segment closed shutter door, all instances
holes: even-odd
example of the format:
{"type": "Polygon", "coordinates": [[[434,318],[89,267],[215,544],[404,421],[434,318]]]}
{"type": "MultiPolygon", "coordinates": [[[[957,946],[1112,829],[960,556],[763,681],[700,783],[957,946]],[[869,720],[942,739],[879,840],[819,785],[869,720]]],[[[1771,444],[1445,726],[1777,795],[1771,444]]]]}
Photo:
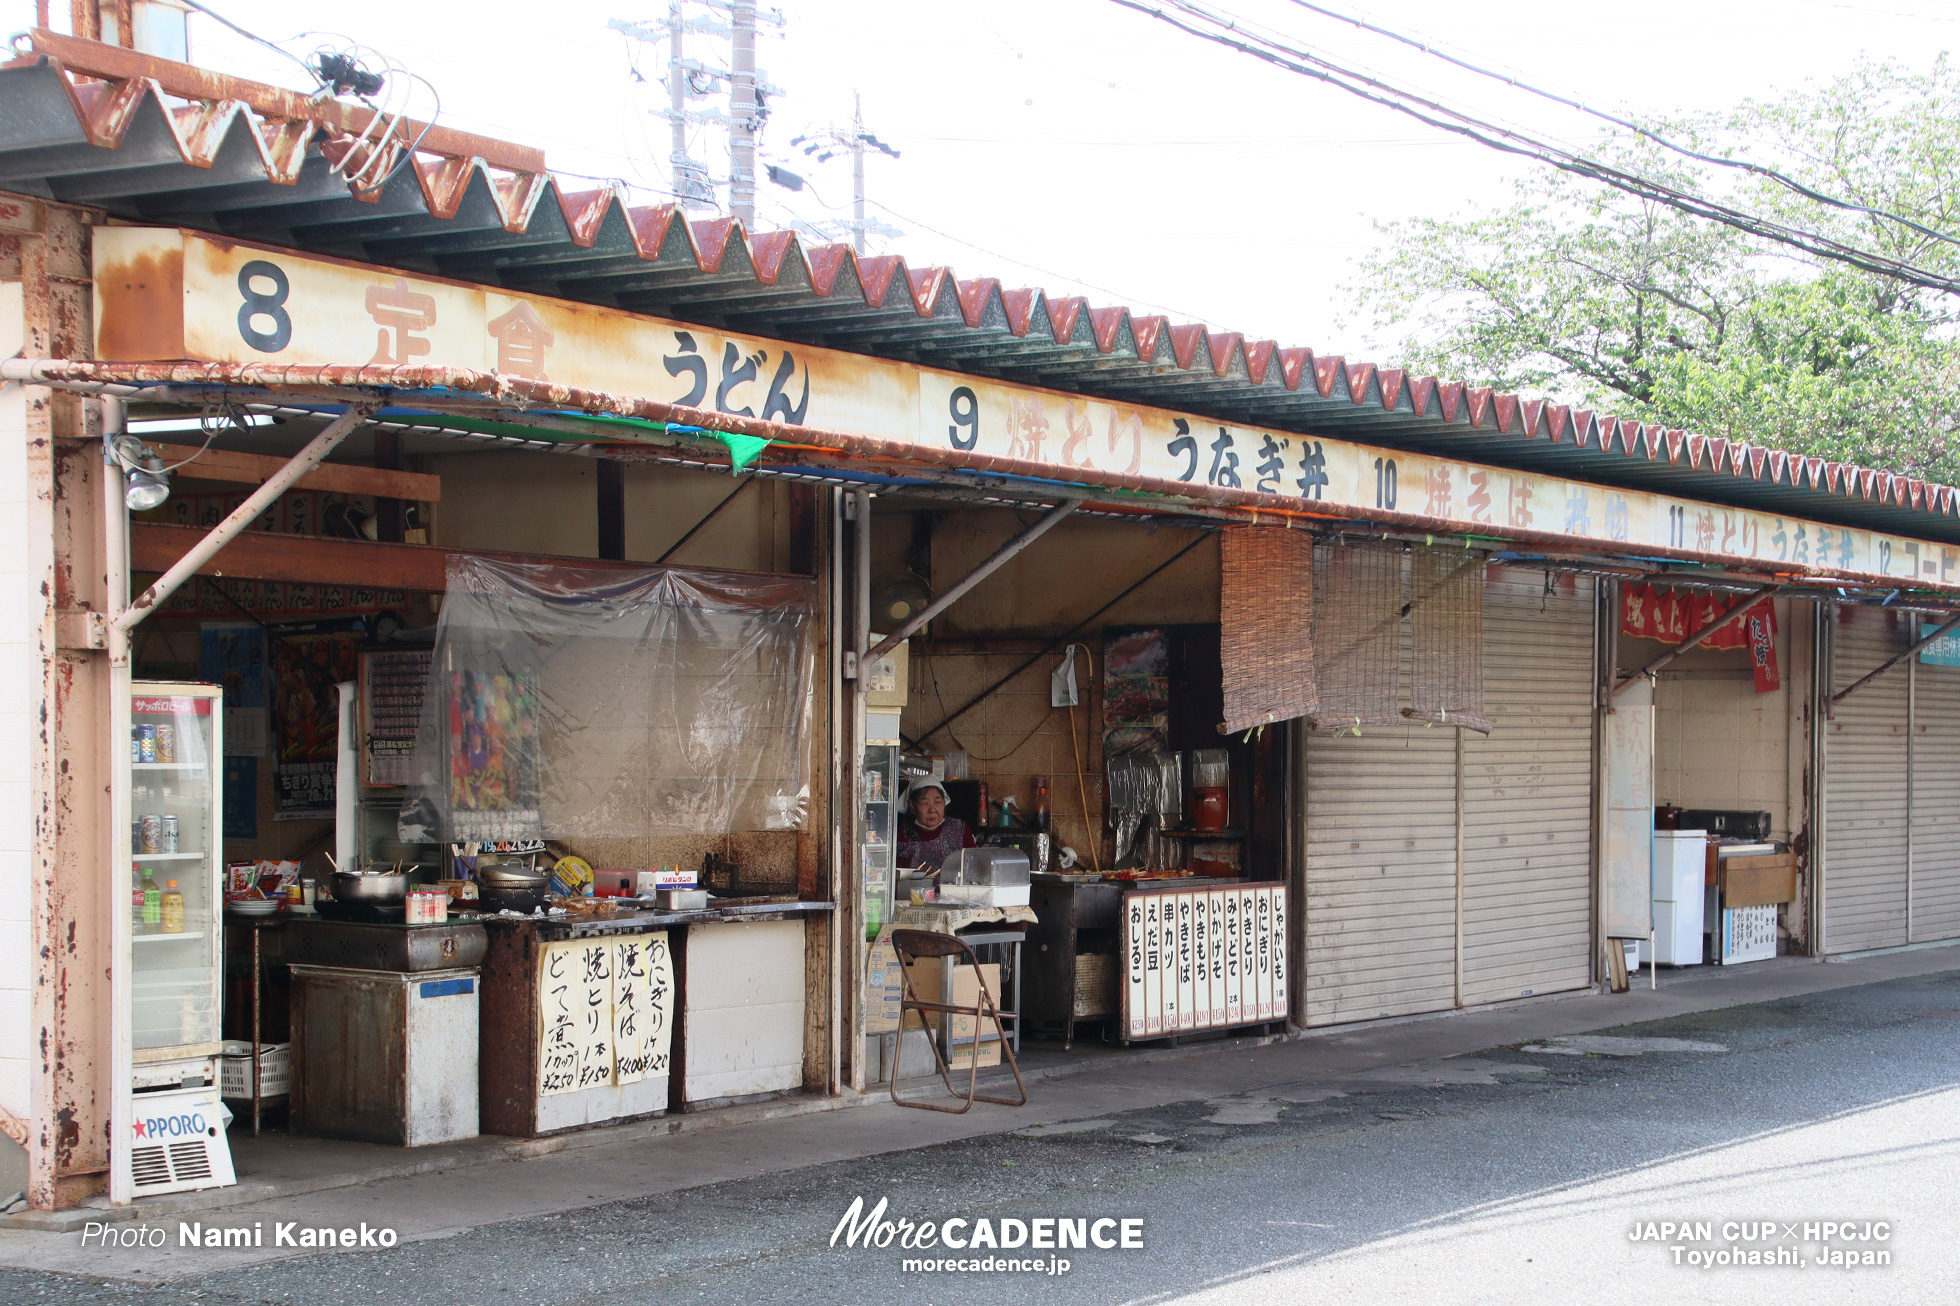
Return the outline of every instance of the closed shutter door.
{"type": "Polygon", "coordinates": [[[1455,758],[1452,731],[1408,726],[1364,727],[1360,736],[1315,732],[1308,738],[1304,981],[1307,1025],[1316,1025],[1448,1009],[1454,1005],[1455,923],[1455,758]]]}
{"type": "MultiPolygon", "coordinates": [[[[1837,705],[1826,732],[1824,950],[1833,953],[1906,944],[1907,844],[1907,738],[1908,672],[1902,667],[1876,678],[1837,705]]],[[[1899,614],[1872,607],[1839,607],[1833,654],[1833,692],[1848,686],[1906,647],[1899,614]]]]}
{"type": "Polygon", "coordinates": [[[1960,937],[1960,668],[1920,664],[1913,667],[1912,820],[1911,941],[1918,942],[1960,937]]]}
{"type": "Polygon", "coordinates": [[[1484,618],[1486,705],[1494,727],[1488,736],[1464,733],[1465,833],[1463,1003],[1471,1004],[1589,986],[1592,976],[1593,685],[1595,672],[1595,582],[1589,577],[1562,577],[1547,595],[1542,572],[1492,568],[1486,588],[1484,618]]]}

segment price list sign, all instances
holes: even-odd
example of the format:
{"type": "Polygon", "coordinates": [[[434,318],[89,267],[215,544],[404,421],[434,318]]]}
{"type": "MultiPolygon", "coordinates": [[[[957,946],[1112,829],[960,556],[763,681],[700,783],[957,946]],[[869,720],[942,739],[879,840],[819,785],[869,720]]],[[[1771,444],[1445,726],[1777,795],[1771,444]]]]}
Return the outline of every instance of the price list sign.
{"type": "Polygon", "coordinates": [[[627,1084],[668,1074],[671,1047],[674,982],[671,952],[665,931],[651,934],[565,941],[544,945],[539,958],[540,1039],[538,1061],[540,1097],[627,1084]]]}

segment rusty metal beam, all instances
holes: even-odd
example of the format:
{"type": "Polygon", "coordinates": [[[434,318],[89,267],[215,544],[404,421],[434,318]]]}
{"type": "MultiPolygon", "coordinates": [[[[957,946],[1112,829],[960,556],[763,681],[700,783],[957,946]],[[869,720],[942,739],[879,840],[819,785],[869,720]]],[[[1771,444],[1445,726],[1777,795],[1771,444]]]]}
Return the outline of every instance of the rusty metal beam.
{"type": "Polygon", "coordinates": [[[1759,588],[1744,596],[1728,613],[1705,625],[1680,644],[1660,655],[1613,686],[1610,695],[1616,696],[1641,678],[1651,675],[1708,637],[1743,619],[1757,602],[1776,593],[1781,587],[1777,584],[1759,588]]]}
{"type": "Polygon", "coordinates": [[[1829,705],[1833,708],[1848,696],[1897,666],[1909,660],[1941,638],[1960,629],[1960,616],[1956,616],[1897,655],[1830,697],[1829,705]]]}
{"type": "Polygon", "coordinates": [[[204,564],[276,502],[278,498],[318,464],[371,414],[377,404],[370,402],[351,405],[186,553],[140,596],[114,617],[112,627],[127,632],[165,601],[204,564]]]}
{"type": "MultiPolygon", "coordinates": [[[[291,488],[438,503],[441,493],[441,478],[436,475],[324,462],[295,481],[291,488]]],[[[288,463],[284,457],[215,449],[200,451],[194,446],[150,443],[166,464],[180,464],[173,473],[184,478],[255,484],[264,482],[288,463]]]]}
{"type": "Polygon", "coordinates": [[[978,584],[1073,512],[1082,503],[1081,499],[1066,499],[1000,547],[995,553],[979,564],[966,576],[869,650],[867,659],[874,660],[883,656],[957,601],[978,584]]]}
{"type": "MultiPolygon", "coordinates": [[[[293,535],[272,531],[246,531],[199,567],[198,574],[233,579],[320,585],[350,585],[424,593],[444,593],[450,558],[463,555],[505,562],[616,570],[647,568],[655,563],[442,547],[293,535]]],[[[137,522],[130,529],[130,564],[133,572],[162,573],[178,563],[202,535],[200,528],[137,522]]]]}
{"type": "MultiPolygon", "coordinates": [[[[350,394],[388,394],[419,409],[544,426],[573,427],[579,413],[631,417],[679,428],[663,432],[620,429],[618,445],[666,446],[678,436],[713,431],[757,436],[783,451],[783,461],[852,468],[861,465],[949,479],[996,476],[1043,482],[1059,494],[1099,496],[1094,505],[1109,511],[1183,513],[1234,521],[1316,523],[1332,528],[1368,523],[1453,540],[1466,538],[1467,523],[1434,515],[1355,504],[1334,504],[1246,488],[1191,483],[1136,472],[1082,471],[1022,457],[980,453],[724,413],[657,400],[470,368],[446,366],[149,362],[135,363],[40,358],[0,360],[0,380],[18,380],[85,393],[134,393],[143,389],[182,397],[222,387],[235,399],[249,392],[346,402],[350,394]]],[[[1786,584],[1899,588],[1899,577],[1799,563],[1757,561],[1757,574],[1772,573],[1786,584]]],[[[1598,555],[1610,542],[1557,531],[1478,522],[1475,537],[1598,555]]],[[[1748,561],[1682,546],[1640,544],[1635,551],[1643,559],[1663,558],[1738,571],[1751,570],[1748,561]]],[[[1960,583],[1919,579],[1912,582],[1916,593],[1960,596],[1960,583]]]]}

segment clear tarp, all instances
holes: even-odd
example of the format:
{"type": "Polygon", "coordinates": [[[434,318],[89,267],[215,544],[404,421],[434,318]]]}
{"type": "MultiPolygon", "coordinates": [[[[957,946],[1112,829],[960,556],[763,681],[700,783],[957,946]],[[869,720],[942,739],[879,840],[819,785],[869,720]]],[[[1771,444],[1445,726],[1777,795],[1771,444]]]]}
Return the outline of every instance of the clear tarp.
{"type": "Polygon", "coordinates": [[[447,842],[803,829],[809,800],[809,749],[815,670],[816,587],[807,579],[673,568],[607,569],[502,562],[458,555],[450,566],[415,749],[405,826],[421,824],[447,842]]]}

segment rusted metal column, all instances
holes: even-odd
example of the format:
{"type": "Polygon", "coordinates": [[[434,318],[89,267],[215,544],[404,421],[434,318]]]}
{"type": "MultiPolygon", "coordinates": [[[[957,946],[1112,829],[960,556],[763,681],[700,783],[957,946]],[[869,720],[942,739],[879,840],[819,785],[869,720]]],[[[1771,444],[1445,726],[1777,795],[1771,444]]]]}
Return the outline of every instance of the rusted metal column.
{"type": "MultiPolygon", "coordinates": [[[[132,917],[129,908],[133,880],[132,847],[128,834],[131,816],[131,773],[111,754],[109,770],[110,816],[110,948],[111,1002],[109,1191],[112,1204],[125,1206],[134,1198],[130,1158],[132,1121],[133,1037],[132,917]]],[[[126,428],[126,407],[120,398],[103,398],[101,404],[103,473],[101,493],[106,587],[106,630],[109,682],[109,746],[130,738],[132,673],[130,627],[123,622],[128,600],[128,515],[125,500],[125,473],[113,453],[114,442],[126,428]]]]}

